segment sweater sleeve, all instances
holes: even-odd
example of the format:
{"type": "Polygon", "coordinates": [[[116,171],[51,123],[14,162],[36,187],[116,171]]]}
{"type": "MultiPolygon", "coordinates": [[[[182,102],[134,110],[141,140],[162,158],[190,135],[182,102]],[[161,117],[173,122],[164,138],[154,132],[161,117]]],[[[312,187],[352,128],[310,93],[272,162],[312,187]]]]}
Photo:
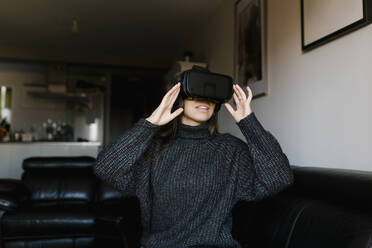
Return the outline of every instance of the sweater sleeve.
{"type": "Polygon", "coordinates": [[[106,146],[98,153],[96,162],[93,168],[94,174],[101,179],[118,190],[129,195],[135,195],[135,183],[134,176],[136,169],[136,163],[150,145],[153,136],[160,126],[152,123],[148,121],[144,118],[140,118],[134,125],[134,126],[123,133],[113,142],[106,146]]]}
{"type": "Polygon", "coordinates": [[[253,112],[238,122],[237,124],[243,134],[247,140],[247,144],[242,146],[243,150],[237,154],[238,172],[237,200],[242,200],[257,201],[275,194],[282,190],[293,183],[293,173],[287,157],[283,152],[277,140],[270,132],[265,130],[261,124],[257,119],[253,112]]]}

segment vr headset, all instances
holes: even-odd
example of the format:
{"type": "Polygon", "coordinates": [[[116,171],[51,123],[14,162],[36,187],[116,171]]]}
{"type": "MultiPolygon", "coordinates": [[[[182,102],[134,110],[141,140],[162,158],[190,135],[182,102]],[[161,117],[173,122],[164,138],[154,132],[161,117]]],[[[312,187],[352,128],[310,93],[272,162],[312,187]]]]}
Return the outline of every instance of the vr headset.
{"type": "Polygon", "coordinates": [[[174,79],[173,84],[176,84],[177,82],[181,82],[181,87],[180,94],[183,99],[189,98],[199,100],[203,100],[213,102],[218,104],[219,106],[223,103],[228,102],[231,98],[233,94],[233,82],[232,78],[226,75],[214,73],[210,72],[208,69],[198,66],[194,65],[191,70],[187,70],[182,73],[176,78],[174,79]]]}

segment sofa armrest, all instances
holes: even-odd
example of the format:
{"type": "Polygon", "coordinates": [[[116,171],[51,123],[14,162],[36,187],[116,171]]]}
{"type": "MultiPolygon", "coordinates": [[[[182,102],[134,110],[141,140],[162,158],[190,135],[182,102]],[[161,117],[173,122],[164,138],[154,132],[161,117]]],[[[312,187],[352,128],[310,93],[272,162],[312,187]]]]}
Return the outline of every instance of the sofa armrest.
{"type": "Polygon", "coordinates": [[[29,198],[30,194],[29,190],[25,187],[22,181],[17,179],[0,179],[0,209],[9,210],[17,208],[21,203],[29,198]]]}
{"type": "Polygon", "coordinates": [[[0,195],[0,210],[6,210],[6,211],[10,210],[14,210],[18,208],[18,201],[16,199],[9,197],[0,195]]]}

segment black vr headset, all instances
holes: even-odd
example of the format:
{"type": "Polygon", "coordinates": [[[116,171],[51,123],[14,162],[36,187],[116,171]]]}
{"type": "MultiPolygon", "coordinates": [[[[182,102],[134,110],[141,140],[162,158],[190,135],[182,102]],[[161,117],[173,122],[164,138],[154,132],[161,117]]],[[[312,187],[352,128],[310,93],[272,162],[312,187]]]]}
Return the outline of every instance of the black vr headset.
{"type": "Polygon", "coordinates": [[[233,94],[233,82],[232,78],[226,75],[214,73],[210,72],[208,69],[198,66],[194,65],[191,70],[186,70],[173,80],[173,85],[179,82],[181,83],[180,95],[184,99],[189,98],[197,100],[208,101],[216,103],[215,112],[219,110],[221,104],[229,101],[233,94]]]}

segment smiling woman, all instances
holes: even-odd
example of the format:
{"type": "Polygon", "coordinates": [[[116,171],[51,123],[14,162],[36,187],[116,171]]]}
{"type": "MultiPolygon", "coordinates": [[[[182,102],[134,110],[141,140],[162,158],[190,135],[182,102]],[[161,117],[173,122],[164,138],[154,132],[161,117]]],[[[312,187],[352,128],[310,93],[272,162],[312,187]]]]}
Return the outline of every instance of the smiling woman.
{"type": "Polygon", "coordinates": [[[248,97],[238,85],[234,86],[234,98],[237,109],[233,109],[229,104],[225,104],[249,144],[228,133],[221,134],[217,130],[217,115],[221,102],[214,103],[204,100],[199,96],[191,95],[192,99],[182,96],[180,92],[182,84],[178,83],[169,88],[160,104],[149,117],[138,120],[133,127],[126,131],[99,153],[94,168],[94,173],[112,186],[127,195],[137,196],[140,202],[141,212],[141,219],[143,230],[140,242],[142,247],[153,248],[176,247],[180,248],[199,247],[241,247],[239,242],[232,237],[232,209],[239,200],[255,201],[263,199],[281,191],[293,182],[293,175],[287,158],[276,139],[262,127],[250,107],[252,92],[248,87],[248,97]]]}
{"type": "Polygon", "coordinates": [[[203,101],[188,99],[184,99],[184,109],[182,119],[182,123],[187,125],[196,126],[210,119],[214,112],[215,107],[216,103],[211,102],[207,101],[203,101]]]}

